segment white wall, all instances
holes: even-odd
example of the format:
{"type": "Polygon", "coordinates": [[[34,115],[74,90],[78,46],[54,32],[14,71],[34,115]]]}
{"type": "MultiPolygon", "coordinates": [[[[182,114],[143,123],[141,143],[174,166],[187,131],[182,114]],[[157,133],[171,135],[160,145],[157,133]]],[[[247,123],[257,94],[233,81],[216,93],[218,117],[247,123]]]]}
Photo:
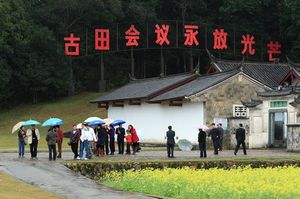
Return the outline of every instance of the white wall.
{"type": "Polygon", "coordinates": [[[157,104],[149,104],[143,102],[140,106],[124,104],[124,107],[113,107],[109,106],[108,113],[108,117],[114,119],[124,119],[127,123],[123,126],[127,129],[127,125],[132,124],[137,130],[138,135],[142,141],[161,142],[165,142],[164,138],[167,130],[167,126],[171,125],[177,136],[181,139],[187,139],[193,142],[197,142],[197,138],[198,132],[197,127],[203,123],[204,112],[203,109],[203,102],[185,102],[182,107],[172,106],[157,104]]]}

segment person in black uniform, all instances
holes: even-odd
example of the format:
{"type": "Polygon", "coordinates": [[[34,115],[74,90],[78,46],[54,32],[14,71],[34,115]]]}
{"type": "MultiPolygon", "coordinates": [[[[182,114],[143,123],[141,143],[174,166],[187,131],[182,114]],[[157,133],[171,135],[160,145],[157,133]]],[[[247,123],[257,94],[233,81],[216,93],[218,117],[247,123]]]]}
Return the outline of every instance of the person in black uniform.
{"type": "Polygon", "coordinates": [[[168,157],[170,158],[174,158],[174,152],[175,138],[174,140],[175,135],[175,131],[172,130],[172,126],[168,126],[168,131],[166,132],[167,142],[167,149],[168,157]]]}
{"type": "Polygon", "coordinates": [[[122,126],[122,125],[121,123],[117,129],[116,128],[117,140],[119,154],[124,154],[124,142],[125,134],[125,130],[122,126]]]}
{"type": "Polygon", "coordinates": [[[210,135],[213,142],[214,150],[214,154],[217,155],[218,155],[219,144],[220,136],[220,131],[216,128],[215,123],[212,123],[211,125],[211,129],[209,133],[209,137],[210,135]]]}
{"type": "Polygon", "coordinates": [[[201,129],[199,129],[198,138],[199,147],[200,153],[200,158],[204,158],[202,157],[206,158],[207,157],[206,148],[206,132],[201,129]]]}
{"type": "Polygon", "coordinates": [[[242,144],[244,155],[248,154],[246,152],[245,137],[245,129],[244,129],[242,124],[239,124],[239,128],[236,131],[236,136],[237,144],[234,152],[234,156],[235,154],[236,156],[239,149],[241,144],[242,144]]]}

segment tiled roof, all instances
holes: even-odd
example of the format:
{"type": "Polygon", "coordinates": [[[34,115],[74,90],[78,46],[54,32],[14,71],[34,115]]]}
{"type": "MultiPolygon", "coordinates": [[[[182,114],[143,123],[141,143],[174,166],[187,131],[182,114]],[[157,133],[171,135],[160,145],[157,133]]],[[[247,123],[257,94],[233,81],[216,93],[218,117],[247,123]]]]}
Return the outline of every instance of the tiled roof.
{"type": "Polygon", "coordinates": [[[239,68],[240,67],[242,67],[242,71],[254,79],[269,87],[277,87],[280,82],[286,75],[289,71],[291,66],[287,63],[277,63],[255,62],[245,62],[243,63],[235,61],[216,61],[215,63],[221,70],[222,71],[226,71],[239,68]]]}
{"type": "Polygon", "coordinates": [[[99,102],[105,102],[117,100],[133,99],[137,99],[146,98],[160,91],[173,85],[181,82],[193,77],[195,77],[195,74],[187,73],[186,74],[182,74],[169,76],[160,78],[158,77],[154,78],[150,78],[138,80],[134,80],[120,88],[117,89],[107,94],[96,99],[91,101],[92,103],[99,102]]]}
{"type": "Polygon", "coordinates": [[[190,96],[196,93],[200,92],[217,84],[240,72],[239,70],[233,70],[229,71],[202,76],[200,76],[196,79],[190,82],[172,90],[156,97],[150,100],[152,102],[161,101],[171,99],[181,98],[186,96],[190,96]]]}
{"type": "Polygon", "coordinates": [[[289,86],[287,87],[278,87],[279,89],[268,90],[263,92],[257,92],[258,95],[264,97],[270,97],[281,96],[285,96],[293,94],[300,94],[300,87],[298,86],[289,86]]]}

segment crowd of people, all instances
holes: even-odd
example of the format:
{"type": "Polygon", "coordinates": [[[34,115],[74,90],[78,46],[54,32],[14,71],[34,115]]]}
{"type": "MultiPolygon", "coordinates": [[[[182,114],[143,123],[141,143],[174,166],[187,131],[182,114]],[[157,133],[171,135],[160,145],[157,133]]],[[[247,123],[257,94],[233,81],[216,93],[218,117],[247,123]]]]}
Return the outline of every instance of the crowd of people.
{"type": "MultiPolygon", "coordinates": [[[[117,128],[112,125],[101,124],[93,127],[93,128],[87,125],[89,124],[84,122],[79,129],[77,125],[73,125],[73,127],[68,144],[71,148],[74,155],[74,159],[81,160],[87,160],[91,159],[93,155],[101,157],[105,155],[114,155],[115,151],[115,135],[117,135],[118,154],[131,154],[135,155],[140,149],[139,144],[139,138],[135,129],[132,125],[128,125],[127,131],[120,123],[117,128]],[[125,149],[125,140],[126,142],[126,152],[125,149]]],[[[206,145],[207,137],[211,137],[214,149],[214,154],[218,155],[222,148],[224,131],[221,123],[218,124],[212,123],[209,129],[205,131],[203,128],[199,128],[198,139],[200,154],[200,158],[207,158],[206,145]]],[[[23,158],[25,150],[25,139],[26,137],[30,148],[31,159],[37,159],[37,153],[38,143],[40,139],[40,134],[35,125],[32,125],[30,129],[25,130],[24,126],[20,127],[18,132],[19,154],[19,158],[23,158]]],[[[63,131],[61,130],[60,126],[51,126],[48,131],[46,137],[49,153],[49,160],[55,160],[62,157],[62,145],[64,137],[63,131]]],[[[235,132],[237,143],[233,154],[236,156],[241,144],[242,145],[244,154],[246,156],[245,131],[242,124],[239,124],[239,128],[235,132]]],[[[167,145],[167,154],[169,158],[174,158],[175,133],[170,125],[166,133],[167,145]]]]}
{"type": "MultiPolygon", "coordinates": [[[[103,124],[92,127],[88,126],[88,123],[82,123],[82,125],[79,129],[77,125],[73,125],[73,130],[71,131],[70,138],[68,142],[74,155],[74,159],[81,160],[86,160],[91,159],[93,155],[101,157],[105,155],[114,155],[115,151],[115,135],[117,135],[118,154],[135,154],[140,151],[139,142],[139,138],[135,129],[132,125],[128,125],[128,129],[126,131],[121,124],[116,128],[112,125],[103,124]],[[125,149],[125,139],[126,141],[126,152],[125,149]]],[[[37,159],[37,153],[38,143],[40,139],[40,134],[38,129],[33,125],[26,132],[24,126],[20,127],[18,134],[19,154],[19,158],[23,158],[25,151],[26,137],[30,148],[31,159],[37,159]]],[[[48,145],[49,156],[49,160],[55,160],[62,157],[62,145],[64,137],[63,131],[61,130],[60,126],[51,126],[48,131],[46,137],[46,141],[48,145]]]]}

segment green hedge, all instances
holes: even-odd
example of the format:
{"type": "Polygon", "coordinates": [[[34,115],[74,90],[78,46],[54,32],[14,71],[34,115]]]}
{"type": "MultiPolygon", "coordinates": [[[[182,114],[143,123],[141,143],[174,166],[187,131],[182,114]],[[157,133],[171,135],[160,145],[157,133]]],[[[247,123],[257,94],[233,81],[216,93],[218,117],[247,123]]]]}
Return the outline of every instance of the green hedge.
{"type": "Polygon", "coordinates": [[[120,171],[132,169],[136,170],[148,168],[158,169],[162,169],[166,167],[171,168],[175,168],[190,167],[196,169],[222,168],[226,169],[249,166],[255,168],[267,167],[288,166],[295,166],[300,167],[300,159],[295,160],[289,159],[284,160],[280,159],[268,160],[257,160],[246,159],[242,160],[181,160],[172,160],[150,161],[131,161],[123,162],[119,161],[113,162],[75,162],[73,161],[65,163],[65,166],[90,178],[94,179],[98,179],[102,177],[106,172],[115,171],[120,171]]]}

